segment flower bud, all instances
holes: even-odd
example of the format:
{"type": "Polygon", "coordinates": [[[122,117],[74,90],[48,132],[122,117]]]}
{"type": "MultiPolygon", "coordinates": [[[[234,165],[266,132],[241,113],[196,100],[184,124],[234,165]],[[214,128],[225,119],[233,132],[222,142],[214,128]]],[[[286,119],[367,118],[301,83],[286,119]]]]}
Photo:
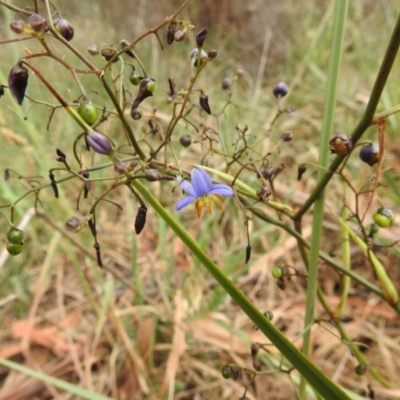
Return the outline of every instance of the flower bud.
{"type": "MultiPolygon", "coordinates": [[[[117,52],[115,49],[111,48],[106,48],[101,51],[101,55],[105,58],[106,61],[110,61],[116,54],[117,52]]],[[[115,63],[118,61],[118,57],[116,58],[115,58],[113,62],[115,63]]]]}
{"type": "Polygon", "coordinates": [[[85,133],[85,139],[87,144],[91,149],[97,153],[105,155],[109,155],[113,152],[112,147],[111,141],[104,135],[101,133],[94,131],[90,131],[85,133]]]}
{"type": "Polygon", "coordinates": [[[283,133],[282,132],[281,138],[284,142],[288,142],[292,140],[293,138],[293,132],[291,131],[287,131],[283,133]]]}
{"type": "Polygon", "coordinates": [[[257,176],[260,177],[260,174],[265,179],[269,180],[273,178],[275,176],[276,172],[274,168],[267,168],[263,166],[262,165],[259,169],[259,174],[258,172],[257,176]]]}
{"type": "Polygon", "coordinates": [[[202,93],[200,94],[199,103],[200,105],[203,110],[207,112],[207,114],[211,115],[211,112],[210,107],[208,101],[208,95],[204,93],[202,93]]]}
{"type": "Polygon", "coordinates": [[[177,30],[176,25],[177,25],[176,22],[172,22],[168,25],[167,32],[167,42],[168,44],[172,44],[175,39],[175,34],[177,30]]]}
{"type": "MultiPolygon", "coordinates": [[[[192,50],[190,54],[190,58],[193,65],[193,66],[197,67],[198,49],[196,48],[192,50]]],[[[201,51],[200,60],[200,64],[208,57],[207,53],[202,49],[201,51]]]]}
{"type": "Polygon", "coordinates": [[[197,33],[196,38],[196,43],[198,48],[201,48],[203,45],[205,39],[208,32],[206,28],[203,28],[202,30],[197,33]]]}
{"type": "Polygon", "coordinates": [[[63,18],[58,18],[53,21],[56,30],[65,40],[70,41],[73,39],[74,35],[74,30],[73,26],[69,23],[69,21],[63,18]]]}
{"type": "Polygon", "coordinates": [[[184,147],[186,148],[190,146],[192,142],[192,141],[191,137],[187,135],[184,135],[180,137],[180,144],[184,147]]]}
{"type": "Polygon", "coordinates": [[[231,85],[231,83],[232,83],[230,78],[226,77],[222,80],[221,86],[223,90],[227,90],[230,89],[231,85]]]}
{"type": "Polygon", "coordinates": [[[8,85],[10,90],[13,97],[20,106],[23,101],[25,96],[25,92],[27,87],[29,74],[28,69],[21,64],[16,64],[11,70],[8,77],[8,85]]]}
{"type": "Polygon", "coordinates": [[[273,89],[273,94],[276,98],[285,97],[288,92],[288,88],[285,82],[280,82],[274,86],[273,89]]]}
{"type": "Polygon", "coordinates": [[[114,164],[114,170],[118,173],[123,174],[127,172],[128,167],[125,161],[119,161],[114,164]]]}
{"type": "Polygon", "coordinates": [[[98,48],[96,44],[92,44],[88,46],[87,49],[90,55],[94,56],[99,54],[99,52],[98,48]]]}
{"type": "Polygon", "coordinates": [[[30,25],[33,30],[39,33],[43,31],[44,27],[47,25],[46,20],[44,17],[39,14],[32,14],[29,18],[29,23],[30,25]]]}
{"type": "Polygon", "coordinates": [[[244,74],[244,70],[241,68],[239,68],[237,69],[235,74],[239,77],[243,75],[244,74]]]}
{"type": "Polygon", "coordinates": [[[143,114],[140,108],[132,108],[130,113],[131,117],[135,120],[137,120],[141,119],[143,114]]]}
{"type": "Polygon", "coordinates": [[[174,40],[178,42],[180,42],[184,40],[186,35],[185,36],[185,32],[181,30],[177,30],[174,35],[174,40]]]}
{"type": "Polygon", "coordinates": [[[392,210],[387,208],[381,208],[373,214],[373,220],[375,224],[382,228],[386,228],[391,226],[395,220],[395,216],[392,210]]]}
{"type": "Polygon", "coordinates": [[[257,194],[259,199],[259,200],[264,201],[268,200],[272,193],[271,189],[267,186],[262,186],[259,190],[257,194]]]}
{"type": "Polygon", "coordinates": [[[361,160],[371,166],[379,162],[379,153],[380,147],[379,149],[379,144],[375,143],[370,143],[362,148],[360,151],[359,156],[361,160]]]}
{"type": "Polygon", "coordinates": [[[145,172],[145,179],[148,181],[152,182],[159,181],[163,180],[170,181],[174,180],[174,178],[156,169],[152,169],[148,168],[150,169],[145,169],[144,174],[145,172]]]}
{"type": "Polygon", "coordinates": [[[331,153],[335,153],[341,155],[345,155],[349,153],[352,149],[353,148],[353,144],[351,139],[348,135],[344,134],[338,134],[331,139],[329,143],[330,145],[330,149],[331,153]]]}
{"type": "Polygon", "coordinates": [[[26,25],[24,21],[20,20],[15,20],[11,22],[10,27],[12,31],[18,34],[24,33],[26,25]]]}

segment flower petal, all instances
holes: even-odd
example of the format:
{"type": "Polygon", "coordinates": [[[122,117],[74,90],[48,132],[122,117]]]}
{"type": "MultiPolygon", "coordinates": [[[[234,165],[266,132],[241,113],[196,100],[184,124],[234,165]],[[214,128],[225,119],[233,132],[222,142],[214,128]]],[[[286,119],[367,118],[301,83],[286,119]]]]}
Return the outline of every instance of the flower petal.
{"type": "Polygon", "coordinates": [[[211,195],[217,195],[228,196],[232,196],[233,194],[233,190],[230,186],[223,184],[213,184],[211,188],[208,193],[211,195]]]}
{"type": "Polygon", "coordinates": [[[193,188],[197,196],[200,196],[208,194],[212,186],[212,181],[210,177],[204,169],[197,167],[193,169],[191,173],[191,177],[193,188]]]}
{"type": "Polygon", "coordinates": [[[181,180],[179,183],[179,185],[188,195],[192,196],[196,196],[195,190],[194,189],[191,183],[188,182],[184,180],[181,180]]]}
{"type": "Polygon", "coordinates": [[[187,196],[179,201],[175,207],[176,211],[178,211],[185,207],[191,202],[197,198],[197,196],[187,196]]]}

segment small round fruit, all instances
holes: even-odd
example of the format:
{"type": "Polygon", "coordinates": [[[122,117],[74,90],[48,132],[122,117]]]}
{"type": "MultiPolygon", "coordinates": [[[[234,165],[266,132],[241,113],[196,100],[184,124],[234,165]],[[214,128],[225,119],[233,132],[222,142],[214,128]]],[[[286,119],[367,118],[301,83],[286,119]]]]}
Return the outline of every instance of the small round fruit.
{"type": "Polygon", "coordinates": [[[330,149],[331,153],[335,153],[341,155],[345,155],[349,153],[352,149],[353,148],[353,144],[351,139],[348,135],[344,134],[338,134],[331,139],[329,143],[330,145],[330,149]]]}
{"type": "Polygon", "coordinates": [[[395,220],[395,216],[392,210],[390,209],[385,208],[381,208],[373,214],[373,220],[375,224],[382,228],[386,228],[391,226],[395,220]]]}
{"type": "Polygon", "coordinates": [[[231,366],[227,365],[224,365],[221,370],[221,375],[222,373],[223,378],[228,379],[232,378],[233,374],[233,372],[231,366]]]}
{"type": "Polygon", "coordinates": [[[289,90],[287,85],[283,82],[280,82],[274,86],[272,92],[273,90],[273,94],[276,98],[280,98],[286,96],[289,90]]]}
{"type": "Polygon", "coordinates": [[[359,156],[361,160],[371,166],[379,162],[379,144],[375,143],[370,143],[362,148],[360,151],[359,156]]]}
{"type": "Polygon", "coordinates": [[[129,79],[132,84],[136,86],[139,85],[142,78],[139,73],[139,72],[135,70],[134,69],[130,75],[129,79]]]}
{"type": "Polygon", "coordinates": [[[141,109],[139,108],[132,108],[131,111],[131,117],[135,120],[141,119],[143,114],[142,113],[141,109]]]}
{"type": "Polygon", "coordinates": [[[10,255],[15,256],[20,254],[23,250],[23,245],[22,243],[16,244],[9,242],[6,245],[7,250],[10,255]]]}
{"type": "Polygon", "coordinates": [[[282,277],[283,276],[283,272],[281,267],[277,266],[275,266],[274,268],[273,266],[271,273],[272,271],[272,276],[276,279],[278,279],[282,277]]]}
{"type": "Polygon", "coordinates": [[[98,111],[96,107],[90,102],[85,102],[87,103],[83,103],[78,107],[77,111],[78,113],[87,124],[92,125],[95,123],[98,117],[98,111]]]}
{"type": "Polygon", "coordinates": [[[189,147],[191,145],[192,141],[191,137],[187,135],[184,135],[180,137],[180,144],[184,147],[189,147]]]}
{"type": "Polygon", "coordinates": [[[17,228],[11,228],[9,232],[7,234],[7,240],[13,244],[21,244],[23,240],[24,236],[24,232],[21,230],[17,228]]]}

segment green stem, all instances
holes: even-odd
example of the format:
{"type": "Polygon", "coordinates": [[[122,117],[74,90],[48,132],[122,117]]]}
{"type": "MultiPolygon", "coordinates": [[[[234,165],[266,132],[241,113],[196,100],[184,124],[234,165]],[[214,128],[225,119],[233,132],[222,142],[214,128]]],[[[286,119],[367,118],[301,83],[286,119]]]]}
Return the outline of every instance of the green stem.
{"type": "MultiPolygon", "coordinates": [[[[336,104],[337,90],[341,58],[345,28],[345,23],[348,5],[348,0],[338,0],[335,5],[333,32],[333,36],[328,71],[328,75],[327,88],[325,98],[324,114],[319,153],[320,151],[318,182],[320,182],[324,175],[324,171],[328,165],[330,135],[332,131],[336,104]]],[[[308,327],[313,323],[315,315],[315,307],[318,282],[318,273],[319,255],[322,232],[325,202],[324,191],[321,190],[316,198],[313,219],[310,257],[308,275],[306,306],[304,321],[304,328],[308,327]]],[[[311,330],[305,330],[303,341],[303,353],[308,357],[311,349],[311,330]]],[[[305,399],[306,395],[306,381],[302,378],[300,386],[300,399],[305,399]]]]}
{"type": "Polygon", "coordinates": [[[284,356],[324,398],[332,400],[344,400],[349,398],[344,392],[327,377],[312,363],[257,309],[205,253],[189,234],[151,194],[138,180],[132,180],[132,185],[158,214],[166,222],[192,253],[205,267],[221,286],[256,325],[271,341],[284,356]]]}

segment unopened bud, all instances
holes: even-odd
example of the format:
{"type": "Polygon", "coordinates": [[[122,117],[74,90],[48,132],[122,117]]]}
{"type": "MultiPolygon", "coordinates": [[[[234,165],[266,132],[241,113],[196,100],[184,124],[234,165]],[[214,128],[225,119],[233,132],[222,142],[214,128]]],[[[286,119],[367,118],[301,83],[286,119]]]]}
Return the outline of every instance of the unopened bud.
{"type": "Polygon", "coordinates": [[[46,25],[46,19],[42,16],[39,14],[32,14],[29,18],[29,23],[32,29],[37,32],[42,32],[44,28],[46,25]]]}
{"type": "MultiPolygon", "coordinates": [[[[105,58],[106,61],[110,61],[116,54],[117,52],[115,49],[111,48],[106,48],[101,51],[101,55],[105,58]]],[[[118,57],[113,60],[114,63],[118,61],[118,57]]]]}
{"type": "Polygon", "coordinates": [[[174,36],[174,40],[178,42],[180,42],[184,40],[185,38],[185,32],[181,30],[179,30],[175,32],[174,36]]]}
{"type": "Polygon", "coordinates": [[[228,78],[228,77],[224,77],[226,78],[223,78],[221,86],[223,90],[227,90],[230,89],[231,85],[231,79],[228,78]]]}
{"type": "Polygon", "coordinates": [[[215,59],[217,56],[217,51],[214,49],[213,49],[209,51],[208,52],[207,54],[208,58],[213,59],[215,59]]]}
{"type": "Polygon", "coordinates": [[[69,21],[63,18],[58,18],[53,21],[56,30],[65,40],[70,41],[73,39],[74,35],[74,30],[73,26],[69,23],[69,21]]]}
{"type": "Polygon", "coordinates": [[[204,93],[201,93],[199,100],[199,103],[202,109],[208,113],[210,116],[211,112],[210,107],[208,101],[208,95],[204,93]]]}
{"type": "Polygon", "coordinates": [[[177,26],[176,22],[172,22],[168,25],[167,32],[167,42],[168,44],[172,44],[175,39],[175,32],[177,31],[176,24],[177,26]]]}
{"type": "Polygon", "coordinates": [[[92,44],[88,46],[87,49],[89,53],[90,54],[94,56],[94,55],[98,55],[99,53],[99,52],[98,48],[96,44],[92,44]]]}
{"type": "Polygon", "coordinates": [[[89,131],[91,132],[86,132],[85,137],[86,142],[87,144],[91,149],[97,153],[105,155],[109,155],[113,152],[112,147],[111,141],[103,134],[95,131],[89,131]]]}
{"type": "Polygon", "coordinates": [[[273,93],[276,98],[285,97],[288,92],[288,88],[285,82],[280,82],[273,87],[273,93]]]}
{"type": "Polygon", "coordinates": [[[281,137],[284,142],[288,142],[292,140],[293,138],[293,132],[291,131],[287,131],[283,133],[282,133],[281,137]]]}
{"type": "Polygon", "coordinates": [[[208,29],[204,28],[202,30],[197,33],[196,38],[196,43],[199,49],[200,48],[202,47],[208,31],[206,30],[208,29]]]}
{"type": "Polygon", "coordinates": [[[11,70],[8,77],[8,85],[11,93],[13,97],[20,106],[23,101],[25,96],[25,92],[27,87],[29,74],[28,69],[21,64],[16,64],[11,70]]]}
{"type": "Polygon", "coordinates": [[[18,34],[20,34],[24,32],[26,25],[24,21],[20,20],[15,20],[11,22],[10,27],[12,31],[18,34]]]}

